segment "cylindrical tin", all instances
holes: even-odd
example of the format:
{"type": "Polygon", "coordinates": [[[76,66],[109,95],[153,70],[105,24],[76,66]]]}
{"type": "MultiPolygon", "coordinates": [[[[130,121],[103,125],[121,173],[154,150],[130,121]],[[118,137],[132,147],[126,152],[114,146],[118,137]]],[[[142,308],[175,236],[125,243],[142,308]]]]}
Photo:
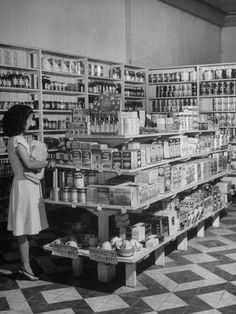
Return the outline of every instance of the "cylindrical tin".
{"type": "Polygon", "coordinates": [[[84,188],[80,188],[82,189],[78,189],[78,202],[81,203],[86,203],[86,189],[84,188]]]}
{"type": "Polygon", "coordinates": [[[70,191],[70,198],[71,202],[76,203],[78,202],[78,189],[76,188],[72,188],[70,191]]]}
{"type": "Polygon", "coordinates": [[[84,176],[82,172],[75,172],[74,175],[74,187],[77,188],[83,188],[84,186],[84,176]]]}
{"type": "Polygon", "coordinates": [[[68,187],[72,187],[73,185],[73,172],[67,172],[67,177],[66,175],[67,180],[65,181],[67,181],[67,185],[68,187]]]}
{"type": "Polygon", "coordinates": [[[70,196],[70,189],[67,185],[66,187],[62,188],[62,200],[66,202],[69,202],[70,196]]]}

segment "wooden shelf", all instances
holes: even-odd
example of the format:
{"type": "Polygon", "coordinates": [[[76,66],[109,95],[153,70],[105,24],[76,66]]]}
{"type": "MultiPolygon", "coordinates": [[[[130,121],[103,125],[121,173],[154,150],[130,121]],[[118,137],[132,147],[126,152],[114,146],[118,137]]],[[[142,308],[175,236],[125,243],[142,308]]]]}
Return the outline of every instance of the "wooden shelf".
{"type": "Polygon", "coordinates": [[[145,170],[156,167],[166,164],[174,163],[180,161],[185,162],[195,158],[199,158],[208,156],[212,154],[217,153],[223,152],[227,150],[227,148],[223,149],[224,148],[216,150],[215,150],[197,154],[193,155],[179,157],[168,159],[164,159],[157,162],[156,163],[148,164],[142,167],[134,169],[121,169],[123,168],[115,169],[106,169],[93,168],[85,168],[81,167],[79,168],[73,165],[62,165],[56,164],[55,168],[61,169],[82,170],[93,171],[104,172],[102,171],[108,172],[112,172],[116,173],[120,175],[134,175],[139,172],[145,170]]]}
{"type": "Polygon", "coordinates": [[[69,77],[81,79],[85,78],[85,75],[83,74],[79,74],[67,72],[56,71],[52,71],[42,70],[42,74],[45,75],[57,76],[64,77],[69,77]]]}
{"type": "Polygon", "coordinates": [[[21,71],[28,72],[36,73],[40,70],[38,68],[22,67],[24,66],[10,65],[0,64],[0,68],[1,68],[9,70],[21,71]]]}
{"type": "Polygon", "coordinates": [[[162,85],[171,85],[186,84],[190,84],[197,83],[197,81],[169,81],[167,82],[166,80],[165,82],[161,82],[151,83],[149,81],[149,85],[153,86],[154,84],[154,86],[159,85],[157,86],[162,85]]]}
{"type": "Polygon", "coordinates": [[[85,93],[84,92],[72,91],[66,91],[50,90],[45,90],[44,88],[43,93],[43,94],[54,95],[61,95],[70,96],[68,95],[75,96],[81,96],[85,97],[85,93]]]}
{"type": "Polygon", "coordinates": [[[164,97],[149,97],[149,100],[155,100],[170,99],[188,99],[197,98],[197,96],[195,95],[191,95],[193,96],[180,96],[164,97]]]}
{"type": "Polygon", "coordinates": [[[89,208],[100,211],[101,210],[107,210],[120,212],[132,212],[144,209],[144,208],[149,207],[149,205],[168,198],[185,191],[192,189],[196,187],[214,180],[224,176],[227,175],[227,171],[226,171],[219,173],[209,178],[190,185],[183,187],[180,189],[158,195],[158,197],[149,200],[140,204],[136,207],[129,206],[115,205],[102,204],[82,203],[76,203],[61,201],[56,201],[49,199],[45,199],[45,203],[62,205],[67,206],[74,208],[78,207],[85,208],[89,208]]]}
{"type": "Polygon", "coordinates": [[[23,88],[6,87],[5,87],[0,87],[0,92],[7,92],[22,93],[29,93],[33,94],[35,93],[39,93],[39,89],[23,88]]]}
{"type": "Polygon", "coordinates": [[[236,97],[236,94],[227,94],[223,95],[201,95],[198,97],[203,98],[223,98],[232,97],[236,97]]]}

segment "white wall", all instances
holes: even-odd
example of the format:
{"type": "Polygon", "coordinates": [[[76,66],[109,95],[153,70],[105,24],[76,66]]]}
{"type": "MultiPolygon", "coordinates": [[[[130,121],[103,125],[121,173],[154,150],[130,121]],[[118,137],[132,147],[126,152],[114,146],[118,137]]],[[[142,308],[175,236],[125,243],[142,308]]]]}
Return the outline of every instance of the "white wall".
{"type": "Polygon", "coordinates": [[[160,66],[167,66],[193,64],[210,63],[221,62],[221,30],[220,28],[201,19],[193,16],[180,10],[163,3],[155,0],[149,0],[149,5],[143,5],[145,1],[139,0],[132,0],[132,47],[133,63],[146,65],[151,67],[160,66]]]}
{"type": "Polygon", "coordinates": [[[110,60],[116,60],[120,62],[125,62],[126,58],[125,39],[125,0],[0,0],[0,42],[8,42],[60,51],[73,53],[110,60]]]}
{"type": "Polygon", "coordinates": [[[127,63],[130,58],[134,64],[152,67],[159,66],[168,66],[188,64],[211,63],[220,62],[221,42],[221,32],[220,28],[191,15],[156,0],[131,0],[131,17],[127,24],[126,9],[126,0],[0,0],[0,42],[5,42],[38,47],[65,52],[84,55],[127,63]]]}
{"type": "Polygon", "coordinates": [[[222,62],[236,62],[236,27],[228,27],[222,29],[222,62]]]}

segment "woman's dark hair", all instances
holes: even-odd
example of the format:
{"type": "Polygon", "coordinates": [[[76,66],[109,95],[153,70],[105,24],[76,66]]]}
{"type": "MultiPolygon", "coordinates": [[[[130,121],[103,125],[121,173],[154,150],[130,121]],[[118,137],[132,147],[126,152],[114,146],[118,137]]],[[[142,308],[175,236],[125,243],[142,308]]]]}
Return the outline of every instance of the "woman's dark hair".
{"type": "Polygon", "coordinates": [[[2,122],[4,135],[9,137],[19,135],[25,131],[25,128],[26,122],[30,114],[33,113],[33,109],[30,107],[26,105],[14,105],[6,112],[3,118],[2,122]]]}

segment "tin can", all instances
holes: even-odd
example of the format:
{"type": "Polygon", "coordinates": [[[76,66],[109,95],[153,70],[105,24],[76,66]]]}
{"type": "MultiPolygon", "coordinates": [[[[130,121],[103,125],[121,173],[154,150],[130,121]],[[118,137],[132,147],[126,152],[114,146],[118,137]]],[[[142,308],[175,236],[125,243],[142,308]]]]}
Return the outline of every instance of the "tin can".
{"type": "Polygon", "coordinates": [[[70,191],[70,198],[71,202],[76,203],[78,202],[78,189],[76,188],[72,188],[70,191]]]}
{"type": "Polygon", "coordinates": [[[78,189],[78,202],[81,203],[86,203],[86,189],[84,188],[80,188],[82,189],[78,189]]]}
{"type": "Polygon", "coordinates": [[[66,186],[66,188],[65,186],[62,190],[62,200],[66,202],[69,202],[70,188],[66,186]]]}
{"type": "Polygon", "coordinates": [[[73,172],[68,172],[66,177],[67,185],[68,187],[72,187],[73,185],[73,172]]]}
{"type": "Polygon", "coordinates": [[[77,188],[83,188],[84,186],[84,177],[83,173],[79,172],[75,172],[74,175],[74,187],[77,188]]]}

